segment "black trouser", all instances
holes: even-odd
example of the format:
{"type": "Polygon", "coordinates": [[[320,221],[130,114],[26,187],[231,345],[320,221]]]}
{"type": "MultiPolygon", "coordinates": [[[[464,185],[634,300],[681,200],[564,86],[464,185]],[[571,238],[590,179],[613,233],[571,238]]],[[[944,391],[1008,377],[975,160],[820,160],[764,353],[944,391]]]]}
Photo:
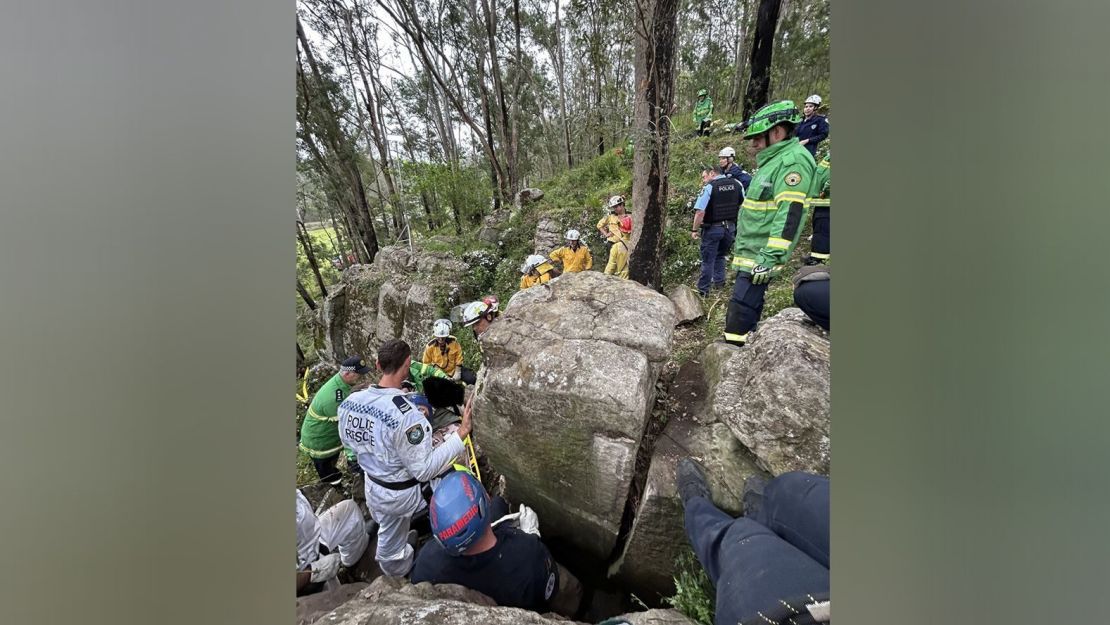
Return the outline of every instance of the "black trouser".
{"type": "Polygon", "coordinates": [[[769,285],[765,283],[760,285],[751,284],[751,274],[747,272],[740,272],[737,276],[726,317],[725,332],[726,340],[741,343],[746,342],[748,333],[756,327],[763,311],[765,294],[769,285]]]}
{"type": "Polygon", "coordinates": [[[341,484],[341,474],[337,467],[337,463],[339,456],[338,451],[335,455],[325,458],[312,458],[312,462],[317,473],[321,481],[335,485],[341,484]]]}
{"type": "Polygon", "coordinates": [[[815,206],[813,210],[813,236],[811,244],[811,257],[817,259],[828,259],[831,252],[830,217],[830,206],[815,206]]]}
{"type": "Polygon", "coordinates": [[[460,379],[464,384],[471,385],[476,385],[476,373],[472,370],[465,367],[460,367],[461,372],[460,379]]]}
{"type": "Polygon", "coordinates": [[[793,293],[793,298],[796,305],[817,324],[826,330],[830,330],[830,280],[807,280],[800,283],[793,293]]]}
{"type": "Polygon", "coordinates": [[[717,592],[715,623],[733,625],[779,606],[779,600],[821,595],[829,592],[829,478],[792,471],[771,480],[765,488],[762,507],[753,518],[732,518],[703,497],[695,497],[685,504],[684,528],[691,545],[717,592]]]}
{"type": "Polygon", "coordinates": [[[699,135],[709,135],[711,131],[711,120],[705,119],[700,122],[699,127],[697,133],[699,135]]]}

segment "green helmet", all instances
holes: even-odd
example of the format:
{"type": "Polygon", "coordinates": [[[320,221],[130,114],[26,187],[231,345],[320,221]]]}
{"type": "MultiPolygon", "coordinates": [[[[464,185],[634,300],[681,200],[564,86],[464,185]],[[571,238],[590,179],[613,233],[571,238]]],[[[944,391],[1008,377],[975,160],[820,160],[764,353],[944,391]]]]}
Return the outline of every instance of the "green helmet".
{"type": "Polygon", "coordinates": [[[802,120],[801,114],[792,101],[784,100],[763,106],[748,120],[744,123],[746,127],[744,137],[749,138],[766,132],[776,125],[787,122],[798,125],[802,120]]]}
{"type": "Polygon", "coordinates": [[[704,89],[700,89],[697,93],[698,97],[705,96],[707,95],[707,90],[703,88],[704,89]]]}

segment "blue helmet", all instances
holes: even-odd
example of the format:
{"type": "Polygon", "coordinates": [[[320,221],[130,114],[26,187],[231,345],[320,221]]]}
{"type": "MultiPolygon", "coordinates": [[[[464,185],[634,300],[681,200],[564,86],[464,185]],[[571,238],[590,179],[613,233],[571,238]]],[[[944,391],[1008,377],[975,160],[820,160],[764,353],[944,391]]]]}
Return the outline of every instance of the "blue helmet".
{"type": "Polygon", "coordinates": [[[409,394],[405,396],[409,401],[419,408],[423,408],[429,418],[434,411],[434,409],[425,395],[421,394],[409,394]]]}
{"type": "Polygon", "coordinates": [[[448,555],[455,556],[461,555],[479,539],[491,524],[489,496],[479,481],[470,472],[460,471],[453,471],[443,478],[433,493],[429,508],[429,514],[433,535],[448,555]]]}

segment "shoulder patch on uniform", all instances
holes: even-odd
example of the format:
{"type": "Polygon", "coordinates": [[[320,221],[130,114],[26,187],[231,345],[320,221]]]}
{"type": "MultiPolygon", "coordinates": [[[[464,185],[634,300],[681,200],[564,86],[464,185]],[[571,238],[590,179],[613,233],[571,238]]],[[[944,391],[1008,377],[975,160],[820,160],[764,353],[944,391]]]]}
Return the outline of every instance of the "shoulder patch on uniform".
{"type": "Polygon", "coordinates": [[[336,402],[342,402],[344,399],[344,397],[342,389],[337,388],[336,390],[335,397],[336,402]]]}
{"type": "Polygon", "coordinates": [[[412,409],[412,405],[399,395],[393,395],[392,401],[394,404],[402,414],[406,414],[412,409]]]}
{"type": "Polygon", "coordinates": [[[416,424],[405,430],[406,439],[411,445],[416,445],[422,442],[424,438],[424,430],[421,424],[416,424]]]}
{"type": "Polygon", "coordinates": [[[788,186],[795,186],[800,183],[802,178],[800,174],[796,172],[790,172],[785,176],[784,181],[788,186]]]}

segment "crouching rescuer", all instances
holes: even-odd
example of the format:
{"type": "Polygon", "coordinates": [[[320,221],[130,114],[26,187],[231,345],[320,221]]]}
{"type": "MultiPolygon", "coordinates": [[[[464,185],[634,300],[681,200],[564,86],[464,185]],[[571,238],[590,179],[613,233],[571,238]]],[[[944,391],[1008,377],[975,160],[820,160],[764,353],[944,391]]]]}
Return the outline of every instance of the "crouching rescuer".
{"type": "Polygon", "coordinates": [[[412,515],[426,507],[421,486],[449,471],[455,458],[466,452],[463,440],[471,431],[470,411],[465,409],[458,430],[446,437],[442,444],[433,447],[432,429],[424,415],[403,393],[402,384],[409,372],[412,352],[406,342],[395,339],[386,342],[379,351],[376,364],[383,374],[378,384],[350,395],[339,407],[339,432],[344,445],[356,453],[359,465],[365,473],[366,503],[378,524],[376,559],[384,574],[394,576],[405,576],[413,566],[414,546],[407,541],[412,515]]]}
{"type": "Polygon", "coordinates": [[[744,345],[761,317],[766,292],[770,281],[780,273],[797,243],[808,212],[807,197],[813,182],[816,164],[812,156],[794,135],[794,129],[802,117],[792,101],[787,100],[766,105],[746,122],[745,138],[751,140],[757,152],[757,169],[741,207],[737,235],[733,251],[732,268],[738,272],[727,314],[724,337],[726,342],[735,345],[744,345]]]}

